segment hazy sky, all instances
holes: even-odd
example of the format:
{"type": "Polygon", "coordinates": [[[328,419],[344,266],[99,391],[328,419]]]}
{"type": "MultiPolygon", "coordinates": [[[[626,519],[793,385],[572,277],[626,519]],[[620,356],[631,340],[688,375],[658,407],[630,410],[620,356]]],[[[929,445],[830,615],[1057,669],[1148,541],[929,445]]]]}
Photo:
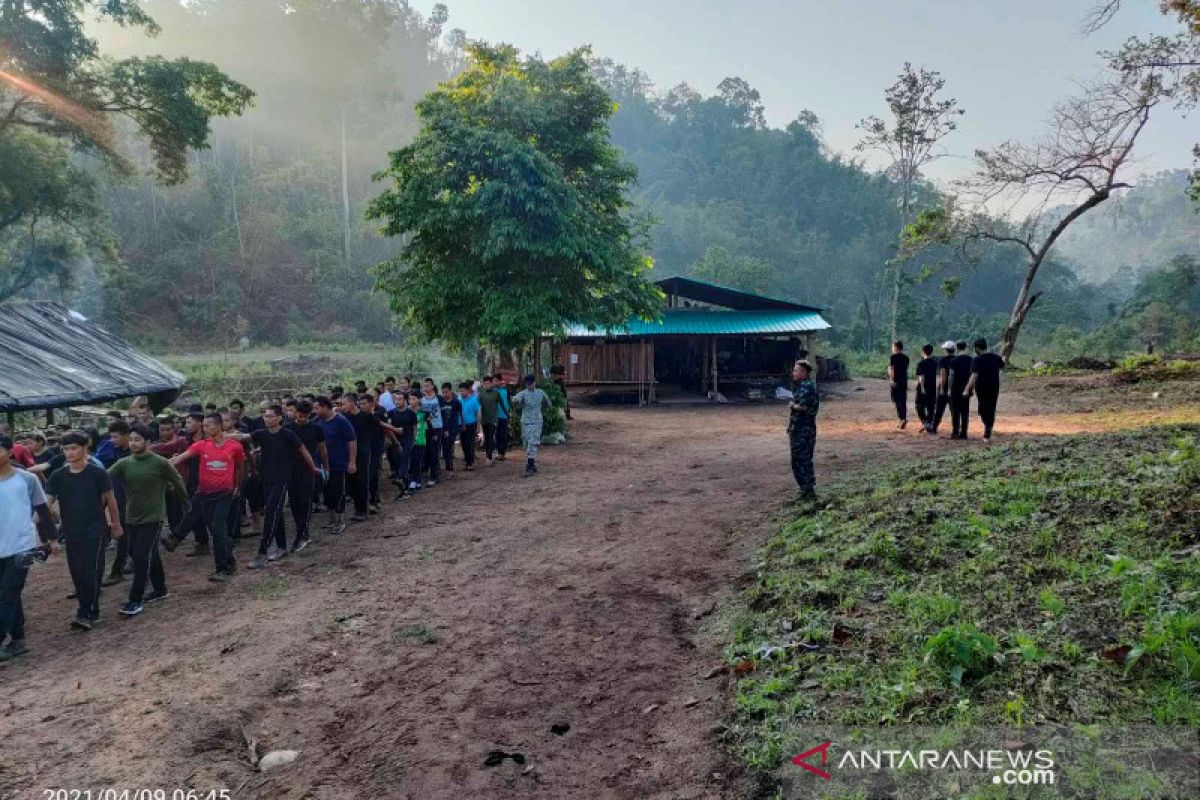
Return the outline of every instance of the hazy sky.
{"type": "MultiPolygon", "coordinates": [[[[598,54],[644,70],[660,88],[684,81],[708,95],[725,76],[740,75],[761,92],[771,126],[785,125],[806,107],[822,119],[827,141],[835,150],[849,151],[860,137],[854,124],[868,114],[886,115],[883,93],[906,60],[943,73],[947,94],[956,97],[967,112],[945,146],[951,156],[928,170],[935,179],[953,178],[969,167],[972,150],[1036,133],[1054,101],[1072,93],[1076,82],[1098,75],[1102,64],[1095,51],[1113,47],[1130,35],[1175,30],[1174,22],[1159,15],[1154,0],[1127,0],[1125,9],[1100,34],[1082,35],[1082,21],[1093,0],[716,0],[447,0],[451,26],[465,29],[469,37],[508,42],[551,58],[581,44],[591,44],[598,54]]],[[[1141,168],[1151,170],[1188,166],[1192,144],[1200,138],[1200,123],[1160,108],[1139,145],[1141,168]]],[[[416,0],[413,5],[428,13],[434,0],[416,0]]]]}

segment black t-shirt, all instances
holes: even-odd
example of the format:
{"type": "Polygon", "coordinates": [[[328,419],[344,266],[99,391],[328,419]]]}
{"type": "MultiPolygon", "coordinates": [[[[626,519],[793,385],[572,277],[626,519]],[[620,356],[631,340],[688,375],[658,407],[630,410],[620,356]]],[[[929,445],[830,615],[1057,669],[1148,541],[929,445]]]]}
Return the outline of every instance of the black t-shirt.
{"type": "Polygon", "coordinates": [[[976,356],[973,361],[972,372],[977,375],[976,382],[976,391],[984,393],[995,393],[999,391],[1000,383],[1000,374],[1004,367],[1004,361],[1000,356],[994,353],[983,353],[976,356]]]}
{"type": "Polygon", "coordinates": [[[414,411],[407,407],[403,409],[396,409],[389,412],[388,416],[393,427],[400,428],[402,432],[399,436],[402,444],[410,446],[414,440],[418,420],[414,411]]]}
{"type": "Polygon", "coordinates": [[[346,415],[354,428],[358,442],[357,455],[359,461],[364,460],[369,454],[370,450],[374,448],[377,435],[382,435],[382,430],[379,426],[378,420],[369,412],[360,410],[350,415],[346,415]]]}
{"type": "Polygon", "coordinates": [[[924,358],[919,361],[916,367],[916,376],[918,380],[918,390],[925,391],[928,396],[933,395],[936,391],[937,374],[939,366],[938,359],[930,356],[924,358]],[[923,382],[927,388],[927,392],[922,386],[923,382]]]}
{"type": "MultiPolygon", "coordinates": [[[[949,371],[952,367],[953,362],[955,357],[952,355],[943,355],[938,360],[938,364],[937,369],[939,373],[943,370],[949,371]]],[[[948,396],[950,388],[949,379],[948,375],[946,384],[941,391],[941,395],[948,396]]]]}
{"type": "Polygon", "coordinates": [[[461,402],[456,396],[452,396],[450,400],[441,397],[441,413],[444,429],[452,431],[458,431],[462,425],[462,407],[461,402]]]}
{"type": "Polygon", "coordinates": [[[291,479],[297,470],[297,462],[303,461],[299,451],[302,445],[301,439],[291,430],[283,428],[274,433],[264,427],[251,433],[252,440],[259,448],[259,473],[263,483],[283,483],[291,479]]]}
{"type": "Polygon", "coordinates": [[[893,353],[890,357],[889,364],[892,368],[894,377],[893,380],[898,384],[907,382],[909,364],[910,360],[907,354],[903,353],[893,353]]]}
{"type": "MultiPolygon", "coordinates": [[[[319,445],[325,441],[324,431],[319,425],[311,421],[302,425],[288,423],[286,427],[298,437],[303,445],[307,449],[315,464],[318,468],[322,468],[322,463],[319,452],[319,445]]],[[[297,465],[297,475],[307,472],[307,467],[301,463],[297,465]]]]}
{"type": "Polygon", "coordinates": [[[102,495],[112,490],[112,484],[106,470],[89,461],[83,470],[77,473],[72,473],[68,464],[52,473],[47,483],[46,494],[58,499],[63,535],[70,539],[77,540],[103,536],[108,527],[102,495]]]}
{"type": "Polygon", "coordinates": [[[380,423],[388,423],[388,415],[386,410],[377,406],[372,414],[375,421],[370,431],[372,448],[377,452],[382,452],[386,441],[386,432],[380,423]]]}
{"type": "Polygon", "coordinates": [[[958,395],[965,389],[970,377],[973,359],[970,355],[963,353],[955,356],[952,360],[950,365],[951,373],[951,388],[952,394],[958,395]]]}
{"type": "Polygon", "coordinates": [[[61,456],[61,461],[55,466],[60,466],[65,463],[65,459],[60,448],[56,447],[48,447],[39,454],[33,456],[36,465],[38,465],[50,463],[61,456]]]}

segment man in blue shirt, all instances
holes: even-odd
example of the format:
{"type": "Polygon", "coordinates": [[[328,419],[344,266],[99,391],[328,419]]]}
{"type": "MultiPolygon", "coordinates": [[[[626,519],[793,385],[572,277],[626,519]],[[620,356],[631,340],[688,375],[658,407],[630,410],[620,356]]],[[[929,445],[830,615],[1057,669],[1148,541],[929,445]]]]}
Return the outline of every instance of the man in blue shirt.
{"type": "Polygon", "coordinates": [[[511,407],[508,385],[503,377],[497,375],[495,386],[499,399],[497,412],[498,416],[495,442],[497,454],[497,460],[502,461],[506,460],[506,454],[510,439],[509,414],[511,407]]]}
{"type": "Polygon", "coordinates": [[[475,395],[472,381],[463,381],[460,386],[461,420],[460,439],[466,471],[472,471],[475,461],[475,452],[480,410],[479,398],[475,395]]]}
{"type": "Polygon", "coordinates": [[[332,534],[341,534],[346,528],[344,517],[346,501],[347,476],[355,474],[357,469],[357,436],[353,425],[341,414],[334,410],[332,401],[326,396],[316,398],[317,423],[323,431],[329,462],[329,474],[325,484],[325,504],[332,516],[326,527],[332,534]]]}

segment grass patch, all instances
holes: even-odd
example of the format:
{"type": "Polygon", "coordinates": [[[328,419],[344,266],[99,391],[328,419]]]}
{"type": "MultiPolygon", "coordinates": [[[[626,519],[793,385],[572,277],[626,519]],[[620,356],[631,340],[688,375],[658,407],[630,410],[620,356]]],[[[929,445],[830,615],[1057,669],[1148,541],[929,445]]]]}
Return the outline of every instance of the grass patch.
{"type": "Polygon", "coordinates": [[[423,644],[435,644],[438,640],[436,633],[431,629],[424,625],[416,625],[399,628],[396,632],[397,638],[411,640],[423,644]]]}
{"type": "Polygon", "coordinates": [[[257,600],[275,600],[283,598],[288,592],[290,588],[290,583],[287,575],[267,575],[252,585],[250,591],[252,597],[257,600]]]}
{"type": "Polygon", "coordinates": [[[725,653],[738,677],[730,736],[737,752],[747,765],[769,772],[812,743],[789,740],[791,725],[986,725],[1056,723],[1200,725],[1200,425],[1059,438],[991,448],[865,473],[827,490],[820,508],[797,507],[797,517],[766,545],[725,653]]]}

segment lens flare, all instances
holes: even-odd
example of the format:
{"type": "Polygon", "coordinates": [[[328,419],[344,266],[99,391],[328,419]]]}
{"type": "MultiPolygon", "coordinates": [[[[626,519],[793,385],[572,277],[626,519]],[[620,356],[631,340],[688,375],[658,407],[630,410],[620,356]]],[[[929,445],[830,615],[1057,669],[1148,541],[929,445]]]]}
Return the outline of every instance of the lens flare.
{"type": "Polygon", "coordinates": [[[111,143],[111,133],[106,118],[101,114],[87,109],[75,102],[59,95],[27,79],[0,68],[0,80],[26,95],[37,99],[52,115],[84,132],[99,146],[108,149],[111,143]]]}

